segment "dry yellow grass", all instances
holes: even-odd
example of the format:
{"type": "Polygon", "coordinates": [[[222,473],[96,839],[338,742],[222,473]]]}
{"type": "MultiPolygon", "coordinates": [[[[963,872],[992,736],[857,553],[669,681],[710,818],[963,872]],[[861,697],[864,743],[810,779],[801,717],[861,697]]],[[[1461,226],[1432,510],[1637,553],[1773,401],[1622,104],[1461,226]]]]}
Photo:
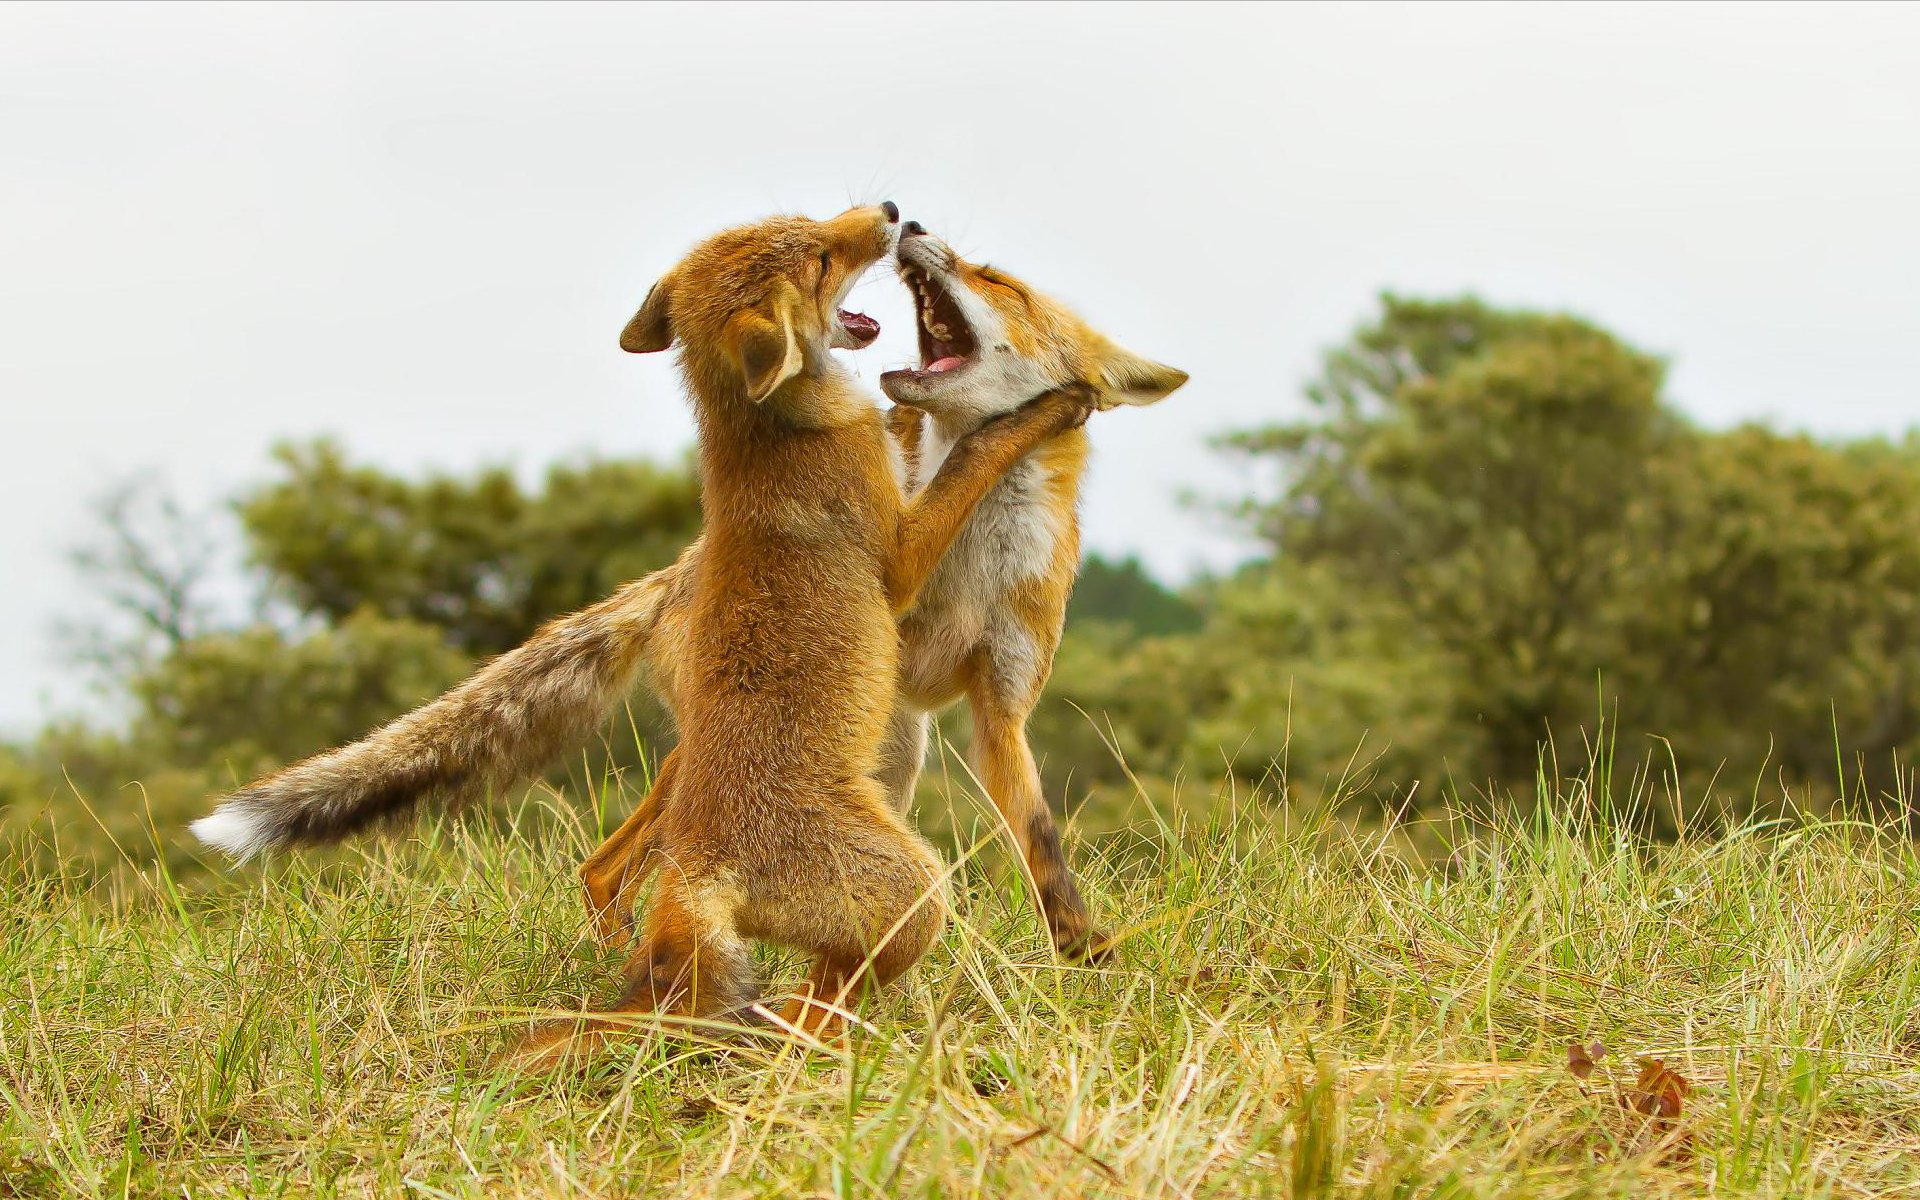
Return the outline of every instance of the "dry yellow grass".
{"type": "MultiPolygon", "coordinates": [[[[1169,828],[1142,797],[1135,834],[1074,847],[1099,911],[1128,934],[1118,962],[1098,970],[1056,962],[997,852],[968,859],[955,875],[956,923],[933,955],[868,1014],[872,1029],[847,1053],[831,1057],[780,1044],[648,1036],[579,1077],[531,1082],[493,1069],[490,1058],[528,1013],[572,1009],[612,995],[617,962],[589,947],[571,869],[597,834],[593,818],[536,793],[509,826],[444,824],[333,856],[181,881],[153,866],[98,882],[50,873],[21,845],[1,869],[0,1196],[1296,1196],[1887,1195],[1920,1193],[1920,866],[1907,840],[1862,824],[1786,820],[1654,847],[1621,832],[1576,780],[1552,807],[1582,816],[1477,827],[1457,818],[1422,829],[1362,829],[1255,797],[1222,806],[1207,824],[1169,828]],[[1637,1054],[1659,1055],[1695,1084],[1677,1127],[1663,1133],[1619,1105],[1637,1054]],[[1566,1044],[1600,1039],[1614,1050],[1584,1085],[1566,1070],[1566,1044]]],[[[770,956],[769,981],[794,981],[800,964],[770,956]]]]}

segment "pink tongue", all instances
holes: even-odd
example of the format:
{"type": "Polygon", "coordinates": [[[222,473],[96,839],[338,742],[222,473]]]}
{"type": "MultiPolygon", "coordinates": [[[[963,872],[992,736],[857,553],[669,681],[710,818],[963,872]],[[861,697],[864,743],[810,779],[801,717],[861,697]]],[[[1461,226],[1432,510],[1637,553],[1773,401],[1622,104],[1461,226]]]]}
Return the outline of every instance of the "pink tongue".
{"type": "Polygon", "coordinates": [[[964,365],[966,359],[956,356],[947,356],[934,361],[924,369],[928,372],[946,372],[964,365]]]}

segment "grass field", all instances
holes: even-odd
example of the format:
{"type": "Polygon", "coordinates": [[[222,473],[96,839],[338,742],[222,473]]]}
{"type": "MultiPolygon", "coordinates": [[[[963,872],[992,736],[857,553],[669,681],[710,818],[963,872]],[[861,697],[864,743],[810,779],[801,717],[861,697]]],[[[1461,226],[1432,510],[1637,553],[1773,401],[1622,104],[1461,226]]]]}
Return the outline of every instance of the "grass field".
{"type": "MultiPolygon", "coordinates": [[[[1139,796],[1130,833],[1072,844],[1093,902],[1125,942],[1117,963],[1095,970],[1055,962],[996,847],[964,861],[953,879],[954,925],[933,955],[868,1013],[872,1028],[845,1054],[806,1053],[789,1043],[716,1046],[653,1033],[576,1077],[523,1080],[490,1065],[525,1014],[606,1002],[620,964],[587,943],[571,867],[633,797],[614,793],[598,816],[534,794],[515,828],[441,821],[341,853],[189,878],[154,865],[101,878],[49,872],[20,841],[1,870],[0,1196],[1306,1196],[1872,1195],[1920,1193],[1920,869],[1911,843],[1865,824],[1785,819],[1654,846],[1625,835],[1577,780],[1558,786],[1560,819],[1355,826],[1258,795],[1222,802],[1203,823],[1139,796]],[[1637,1056],[1657,1057],[1691,1085],[1669,1119],[1642,1116],[1637,1056]],[[1584,1083],[1568,1069],[1569,1042],[1612,1048],[1584,1083]]],[[[799,978],[799,963],[771,955],[770,987],[799,978]]],[[[990,832],[961,797],[953,820],[990,832]]]]}

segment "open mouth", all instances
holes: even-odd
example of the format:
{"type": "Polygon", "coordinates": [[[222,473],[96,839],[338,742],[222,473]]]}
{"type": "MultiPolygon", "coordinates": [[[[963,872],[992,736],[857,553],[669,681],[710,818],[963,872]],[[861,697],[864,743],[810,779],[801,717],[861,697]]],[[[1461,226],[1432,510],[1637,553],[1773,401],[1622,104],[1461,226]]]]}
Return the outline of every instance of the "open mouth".
{"type": "Polygon", "coordinates": [[[886,373],[896,378],[922,380],[963,368],[971,362],[977,348],[973,332],[958,306],[941,283],[929,275],[903,264],[901,274],[915,298],[920,366],[886,373]]]}
{"type": "Polygon", "coordinates": [[[834,339],[835,347],[849,349],[862,349],[871,344],[880,334],[880,324],[866,314],[838,308],[836,313],[840,336],[834,339]]]}
{"type": "Polygon", "coordinates": [[[834,349],[861,350],[872,344],[881,332],[880,324],[867,314],[840,307],[858,281],[859,273],[850,273],[834,298],[835,313],[827,344],[834,349]]]}

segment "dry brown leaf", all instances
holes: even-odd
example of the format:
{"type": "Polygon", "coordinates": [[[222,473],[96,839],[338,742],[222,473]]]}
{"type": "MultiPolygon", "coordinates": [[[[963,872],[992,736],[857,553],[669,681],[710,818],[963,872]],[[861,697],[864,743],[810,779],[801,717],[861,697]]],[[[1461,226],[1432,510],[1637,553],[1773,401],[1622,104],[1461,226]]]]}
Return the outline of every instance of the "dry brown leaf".
{"type": "Polygon", "coordinates": [[[1569,1044],[1567,1066],[1569,1071],[1577,1079],[1583,1082],[1589,1079],[1597,1063],[1607,1055],[1609,1049],[1597,1041],[1586,1047],[1576,1043],[1569,1044]]]}
{"type": "Polygon", "coordinates": [[[1681,1115],[1684,1099],[1691,1086],[1686,1079],[1658,1058],[1641,1057],[1636,1060],[1639,1067],[1638,1079],[1622,1102],[1663,1126],[1670,1126],[1681,1115]]]}

